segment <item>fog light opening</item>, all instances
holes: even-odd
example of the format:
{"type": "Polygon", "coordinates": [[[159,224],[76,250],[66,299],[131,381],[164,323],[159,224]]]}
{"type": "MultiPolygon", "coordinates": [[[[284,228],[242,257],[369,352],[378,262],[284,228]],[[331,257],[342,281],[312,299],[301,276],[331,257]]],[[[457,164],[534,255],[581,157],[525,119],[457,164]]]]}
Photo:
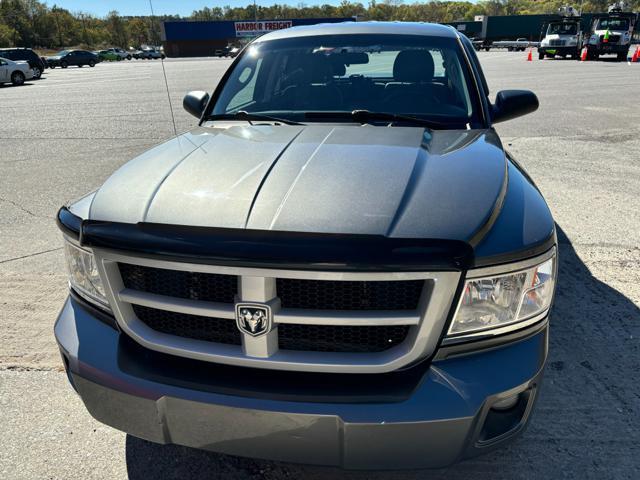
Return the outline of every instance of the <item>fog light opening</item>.
{"type": "Polygon", "coordinates": [[[496,402],[490,407],[495,410],[500,411],[508,410],[514,407],[518,402],[520,394],[516,394],[496,402]]]}
{"type": "Polygon", "coordinates": [[[525,421],[528,406],[533,397],[531,389],[526,391],[501,399],[492,404],[488,410],[482,427],[477,440],[477,446],[483,446],[500,441],[520,431],[525,421]]]}

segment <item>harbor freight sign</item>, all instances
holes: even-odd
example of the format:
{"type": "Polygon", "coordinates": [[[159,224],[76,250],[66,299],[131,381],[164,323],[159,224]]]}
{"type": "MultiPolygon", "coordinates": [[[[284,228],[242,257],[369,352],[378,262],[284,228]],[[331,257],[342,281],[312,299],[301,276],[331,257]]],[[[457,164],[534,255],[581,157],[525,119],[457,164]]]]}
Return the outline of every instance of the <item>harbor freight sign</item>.
{"type": "Polygon", "coordinates": [[[284,20],[280,21],[247,21],[235,22],[235,31],[237,37],[258,36],[269,32],[292,27],[294,23],[290,20],[284,20]]]}

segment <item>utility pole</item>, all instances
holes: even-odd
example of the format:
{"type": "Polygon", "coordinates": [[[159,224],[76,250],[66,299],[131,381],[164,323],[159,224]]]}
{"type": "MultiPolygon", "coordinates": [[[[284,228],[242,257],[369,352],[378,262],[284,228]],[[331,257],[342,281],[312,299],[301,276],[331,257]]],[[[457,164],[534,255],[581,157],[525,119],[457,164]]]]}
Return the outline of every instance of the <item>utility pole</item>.
{"type": "Polygon", "coordinates": [[[89,43],[87,39],[86,18],[86,16],[83,12],[79,13],[79,16],[81,20],[83,28],[83,38],[85,45],[89,46],[89,43]]]}
{"type": "Polygon", "coordinates": [[[62,33],[60,28],[59,17],[59,13],[56,9],[56,11],[54,15],[55,20],[58,33],[59,41],[59,46],[62,47],[63,47],[62,33]]]}

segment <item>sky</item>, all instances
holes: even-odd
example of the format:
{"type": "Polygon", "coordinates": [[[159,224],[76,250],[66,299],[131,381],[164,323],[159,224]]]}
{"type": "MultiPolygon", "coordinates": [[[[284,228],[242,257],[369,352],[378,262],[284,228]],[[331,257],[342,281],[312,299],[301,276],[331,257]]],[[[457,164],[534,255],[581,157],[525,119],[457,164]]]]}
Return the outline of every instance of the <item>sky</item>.
{"type": "MultiPolygon", "coordinates": [[[[122,15],[150,15],[149,0],[47,0],[48,6],[56,5],[72,12],[85,12],[101,17],[107,15],[109,11],[116,10],[122,15]]],[[[228,5],[235,7],[245,6],[253,2],[253,0],[152,0],[155,14],[178,14],[182,16],[188,16],[195,10],[199,10],[205,6],[212,7],[221,7],[228,5]]],[[[320,4],[339,4],[341,0],[308,0],[304,1],[298,0],[256,0],[257,5],[271,5],[275,3],[295,5],[302,3],[309,5],[320,4]]]]}

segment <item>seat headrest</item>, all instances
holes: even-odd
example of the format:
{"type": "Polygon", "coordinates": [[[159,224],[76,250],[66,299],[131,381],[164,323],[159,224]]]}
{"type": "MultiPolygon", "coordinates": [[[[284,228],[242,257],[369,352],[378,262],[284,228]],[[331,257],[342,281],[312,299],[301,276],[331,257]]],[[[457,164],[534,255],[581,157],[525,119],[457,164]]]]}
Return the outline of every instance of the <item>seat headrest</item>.
{"type": "Polygon", "coordinates": [[[393,71],[394,80],[401,82],[428,82],[432,81],[434,73],[434,62],[432,56],[427,50],[403,50],[398,53],[394,62],[393,71]]]}

